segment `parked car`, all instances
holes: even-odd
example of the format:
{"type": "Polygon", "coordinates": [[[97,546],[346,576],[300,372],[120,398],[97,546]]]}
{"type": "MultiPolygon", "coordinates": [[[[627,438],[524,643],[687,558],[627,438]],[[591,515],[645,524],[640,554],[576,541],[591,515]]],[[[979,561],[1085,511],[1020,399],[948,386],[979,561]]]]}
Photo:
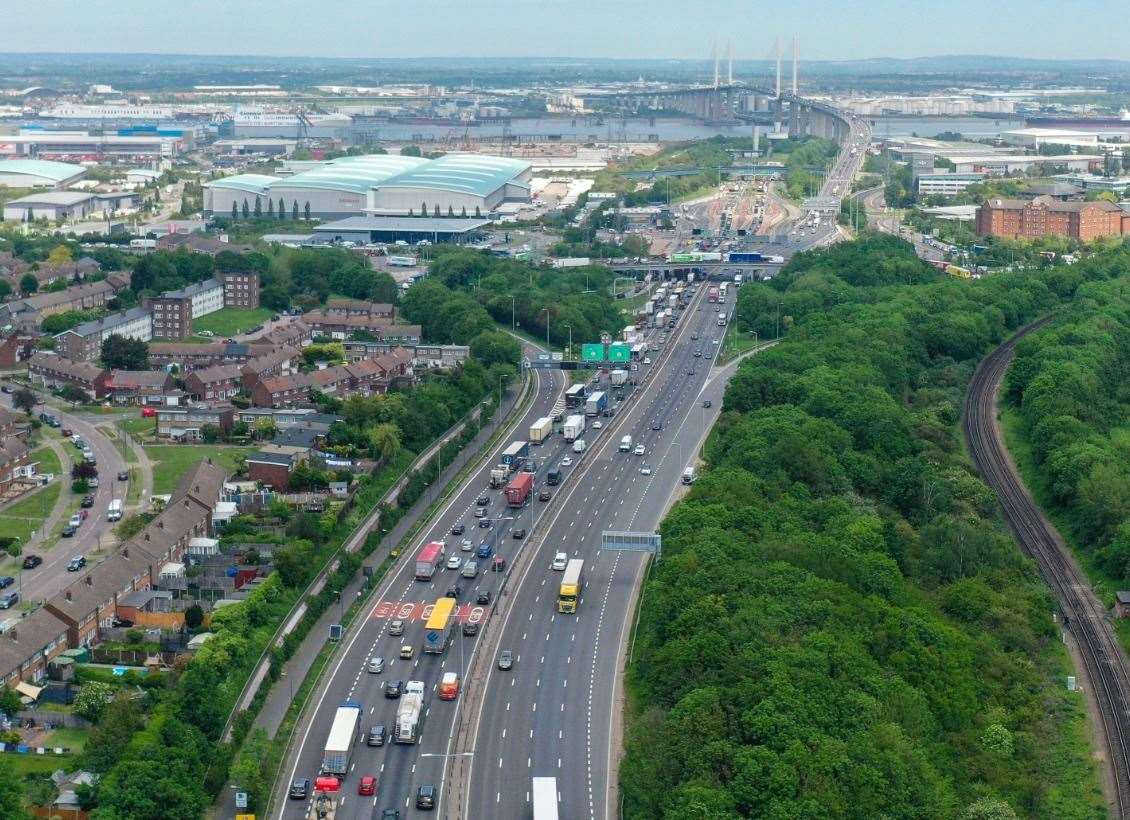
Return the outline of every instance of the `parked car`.
{"type": "Polygon", "coordinates": [[[14,607],[19,601],[19,593],[13,591],[0,597],[0,609],[8,609],[14,607]]]}
{"type": "Polygon", "coordinates": [[[0,590],[12,585],[15,581],[15,578],[11,576],[2,576],[0,579],[0,590]]]}
{"type": "Polygon", "coordinates": [[[80,504],[81,508],[92,508],[94,505],[94,496],[89,494],[84,496],[80,504]]]}
{"type": "Polygon", "coordinates": [[[122,470],[117,473],[117,481],[128,481],[129,477],[129,474],[127,470],[122,470]]]}
{"type": "MultiPolygon", "coordinates": [[[[67,538],[73,537],[77,532],[77,527],[72,525],[68,525],[62,530],[61,535],[62,537],[67,538]]],[[[68,566],[68,570],[72,570],[70,566],[68,566]]]]}
{"type": "Polygon", "coordinates": [[[711,408],[712,404],[711,400],[707,399],[703,401],[702,406],[704,408],[711,408]]]}
{"type": "Polygon", "coordinates": [[[41,556],[29,554],[24,557],[22,564],[23,569],[33,569],[42,564],[42,560],[41,556]]]}

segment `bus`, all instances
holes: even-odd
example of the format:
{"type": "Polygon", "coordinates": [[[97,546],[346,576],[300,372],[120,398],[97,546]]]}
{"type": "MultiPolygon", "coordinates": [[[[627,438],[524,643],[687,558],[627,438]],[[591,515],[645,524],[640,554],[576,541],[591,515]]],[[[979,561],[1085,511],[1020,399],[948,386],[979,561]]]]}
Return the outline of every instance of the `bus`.
{"type": "Polygon", "coordinates": [[[559,589],[558,608],[559,612],[567,614],[576,612],[579,604],[579,600],[583,586],[583,559],[570,559],[566,566],[559,589]]]}
{"type": "Polygon", "coordinates": [[[558,820],[558,795],[555,777],[532,777],[532,814],[533,820],[558,820]]]}
{"type": "Polygon", "coordinates": [[[431,654],[441,654],[445,651],[454,631],[456,622],[455,612],[457,603],[455,599],[450,597],[443,597],[436,602],[425,625],[425,631],[423,652],[431,654]]]}

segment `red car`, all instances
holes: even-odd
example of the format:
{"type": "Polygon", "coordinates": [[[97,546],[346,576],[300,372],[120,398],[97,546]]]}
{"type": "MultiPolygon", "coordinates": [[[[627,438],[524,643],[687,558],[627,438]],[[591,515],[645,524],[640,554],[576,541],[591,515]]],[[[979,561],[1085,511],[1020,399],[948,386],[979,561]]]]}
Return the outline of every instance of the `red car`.
{"type": "Polygon", "coordinates": [[[365,796],[375,796],[377,786],[376,777],[369,775],[364,775],[360,780],[358,787],[358,795],[365,796]]]}
{"type": "Polygon", "coordinates": [[[146,418],[153,417],[157,416],[157,411],[155,407],[144,406],[141,411],[141,416],[146,418]]]}

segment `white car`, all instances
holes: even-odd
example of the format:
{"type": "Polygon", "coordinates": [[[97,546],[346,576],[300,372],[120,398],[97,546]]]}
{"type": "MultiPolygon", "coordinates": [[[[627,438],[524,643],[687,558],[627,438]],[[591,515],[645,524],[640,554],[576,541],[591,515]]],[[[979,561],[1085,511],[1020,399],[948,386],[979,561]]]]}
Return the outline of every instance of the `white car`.
{"type": "Polygon", "coordinates": [[[650,365],[652,362],[650,358],[651,357],[645,357],[643,360],[643,364],[648,365],[650,365]]]}
{"type": "Polygon", "coordinates": [[[571,466],[572,460],[570,456],[566,456],[560,461],[561,466],[566,467],[571,466]]]}
{"type": "Polygon", "coordinates": [[[650,466],[645,464],[640,467],[640,472],[642,475],[649,476],[652,474],[652,470],[650,466]]]}
{"type": "Polygon", "coordinates": [[[595,429],[601,429],[603,426],[602,422],[598,420],[597,420],[593,422],[592,427],[595,429]]]}
{"type": "Polygon", "coordinates": [[[635,447],[633,452],[637,456],[643,456],[645,453],[645,449],[644,445],[640,444],[635,447]]]}
{"type": "Polygon", "coordinates": [[[458,554],[453,554],[447,559],[446,568],[449,570],[457,570],[460,568],[462,560],[458,554]]]}
{"type": "Polygon", "coordinates": [[[383,672],[385,665],[384,657],[373,657],[368,662],[367,667],[367,671],[372,674],[379,674],[383,672]]]}
{"type": "MultiPolygon", "coordinates": [[[[462,551],[471,551],[473,547],[473,543],[472,539],[468,538],[463,538],[460,543],[460,547],[462,551]]],[[[458,566],[458,563],[455,565],[458,566]]]]}
{"type": "Polygon", "coordinates": [[[720,343],[720,341],[716,339],[712,341],[712,343],[714,346],[718,346],[720,343]]]}
{"type": "Polygon", "coordinates": [[[552,563],[552,569],[556,571],[564,571],[568,562],[568,558],[567,553],[563,552],[556,553],[552,563]]]}

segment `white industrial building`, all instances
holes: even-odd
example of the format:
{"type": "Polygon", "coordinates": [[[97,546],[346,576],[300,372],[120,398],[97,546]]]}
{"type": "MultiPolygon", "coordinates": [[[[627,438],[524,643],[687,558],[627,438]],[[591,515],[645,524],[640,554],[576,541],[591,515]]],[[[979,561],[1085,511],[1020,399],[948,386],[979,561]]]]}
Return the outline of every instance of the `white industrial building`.
{"type": "Polygon", "coordinates": [[[73,191],[46,191],[41,193],[28,195],[5,203],[3,213],[5,220],[30,221],[38,219],[57,220],[71,220],[82,219],[94,213],[104,213],[97,197],[89,192],[73,191]]]}
{"type": "Polygon", "coordinates": [[[240,174],[204,183],[206,215],[229,215],[234,207],[241,215],[244,201],[252,213],[258,197],[262,214],[278,210],[280,201],[287,217],[292,216],[296,204],[299,213],[322,219],[340,219],[367,214],[378,216],[420,216],[423,208],[430,217],[484,217],[504,202],[529,202],[532,167],[528,161],[475,154],[451,154],[432,161],[417,157],[384,154],[338,158],[288,176],[280,177],[251,174],[240,174]]]}
{"type": "Polygon", "coordinates": [[[928,196],[932,195],[953,196],[963,191],[970,186],[984,181],[986,175],[982,173],[968,173],[964,174],[952,173],[937,173],[933,174],[922,174],[917,177],[917,192],[919,196],[928,196]]]}
{"type": "Polygon", "coordinates": [[[1056,156],[988,154],[981,156],[948,154],[940,151],[938,155],[953,162],[955,166],[955,172],[959,174],[980,173],[995,175],[1025,171],[1034,166],[1063,167],[1070,171],[1085,171],[1101,168],[1103,163],[1103,157],[1098,155],[1064,155],[1056,156]]]}
{"type": "Polygon", "coordinates": [[[1007,144],[1033,149],[1038,149],[1044,145],[1083,146],[1095,147],[1100,143],[1099,133],[1070,130],[1032,127],[1001,132],[1001,140],[1007,144]]]}
{"type": "MultiPolygon", "coordinates": [[[[30,159],[0,160],[0,187],[27,188],[39,187],[56,188],[64,188],[82,179],[86,172],[86,167],[79,165],[42,160],[30,159]]],[[[9,138],[0,136],[0,142],[9,138]]]]}

